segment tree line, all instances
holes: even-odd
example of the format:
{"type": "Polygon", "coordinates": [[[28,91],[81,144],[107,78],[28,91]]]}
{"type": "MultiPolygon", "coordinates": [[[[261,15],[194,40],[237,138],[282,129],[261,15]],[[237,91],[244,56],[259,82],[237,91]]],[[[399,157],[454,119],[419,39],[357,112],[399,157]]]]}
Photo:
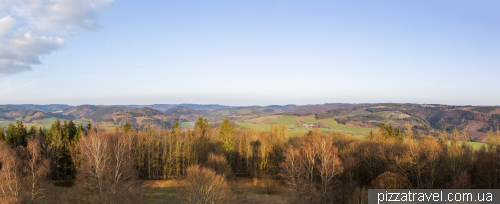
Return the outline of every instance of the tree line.
{"type": "Polygon", "coordinates": [[[490,130],[486,145],[476,150],[467,144],[468,138],[467,133],[456,130],[451,133],[441,132],[438,138],[424,135],[416,137],[409,125],[404,129],[394,129],[391,125],[381,124],[378,131],[370,133],[367,139],[361,140],[339,132],[321,132],[317,127],[302,135],[292,137],[286,125],[272,125],[268,131],[254,130],[246,128],[235,129],[228,120],[224,120],[219,128],[212,128],[206,119],[199,118],[192,130],[181,130],[177,122],[171,129],[155,129],[149,126],[143,130],[136,130],[128,123],[122,127],[107,131],[91,124],[77,126],[72,120],[62,122],[57,119],[48,130],[34,127],[26,128],[20,120],[0,133],[0,201],[6,203],[37,202],[47,198],[50,188],[44,180],[73,180],[79,190],[78,199],[100,203],[132,203],[140,198],[140,180],[156,180],[186,178],[190,185],[215,185],[218,192],[197,192],[196,188],[188,189],[190,202],[227,202],[231,196],[226,181],[236,177],[270,178],[281,181],[287,190],[289,203],[366,203],[368,188],[411,188],[428,189],[451,188],[500,188],[500,130],[490,130]],[[209,195],[221,195],[221,199],[209,195]]]}

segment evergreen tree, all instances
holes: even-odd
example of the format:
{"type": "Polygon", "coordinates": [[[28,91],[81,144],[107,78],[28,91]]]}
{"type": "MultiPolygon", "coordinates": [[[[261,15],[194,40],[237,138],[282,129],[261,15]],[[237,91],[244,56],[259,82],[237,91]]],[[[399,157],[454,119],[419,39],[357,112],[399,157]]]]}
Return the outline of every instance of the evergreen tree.
{"type": "Polygon", "coordinates": [[[172,134],[179,133],[180,131],[179,125],[177,120],[176,122],[175,120],[175,122],[172,128],[172,134]]]}
{"type": "Polygon", "coordinates": [[[68,131],[69,139],[71,141],[76,137],[77,129],[77,127],[73,121],[71,117],[70,119],[66,126],[65,126],[68,131]]]}
{"type": "Polygon", "coordinates": [[[403,135],[400,128],[399,127],[395,133],[395,138],[398,140],[396,141],[402,142],[403,140],[403,135]]]}
{"type": "Polygon", "coordinates": [[[387,127],[385,123],[386,122],[382,123],[379,125],[379,132],[382,136],[383,138],[387,138],[388,136],[387,131],[387,127]]]}
{"type": "Polygon", "coordinates": [[[127,133],[132,129],[132,128],[129,122],[126,123],[125,125],[124,123],[123,130],[126,134],[127,133]]]}
{"type": "Polygon", "coordinates": [[[5,141],[6,137],[5,139],[5,133],[3,128],[1,126],[0,129],[0,139],[1,141],[5,141]]]}
{"type": "Polygon", "coordinates": [[[392,124],[390,124],[389,128],[387,130],[388,137],[395,138],[396,136],[394,128],[392,124]]]}
{"type": "Polygon", "coordinates": [[[222,148],[223,152],[228,153],[233,150],[234,146],[234,130],[229,120],[227,119],[226,119],[222,122],[221,127],[219,134],[219,138],[222,143],[222,148]]]}
{"type": "Polygon", "coordinates": [[[83,126],[84,125],[80,123],[77,128],[74,136],[73,141],[75,141],[75,142],[79,140],[80,139],[80,135],[84,132],[83,126]]]}
{"type": "Polygon", "coordinates": [[[16,125],[10,123],[5,138],[6,143],[10,145],[12,147],[24,146],[24,148],[27,144],[27,140],[28,133],[27,129],[20,120],[17,120],[16,125]]]}
{"type": "Polygon", "coordinates": [[[85,129],[87,130],[85,131],[90,131],[92,129],[92,125],[90,119],[89,119],[88,123],[85,129]]]}
{"type": "Polygon", "coordinates": [[[199,118],[195,125],[195,129],[198,128],[200,128],[202,130],[202,134],[205,135],[209,133],[210,131],[209,123],[208,123],[207,119],[204,119],[200,117],[199,118]]]}

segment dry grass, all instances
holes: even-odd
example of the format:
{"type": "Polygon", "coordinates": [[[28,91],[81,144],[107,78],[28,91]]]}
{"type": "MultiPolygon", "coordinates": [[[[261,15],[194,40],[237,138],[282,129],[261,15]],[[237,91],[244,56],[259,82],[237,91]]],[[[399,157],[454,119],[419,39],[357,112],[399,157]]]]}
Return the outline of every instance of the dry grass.
{"type": "Polygon", "coordinates": [[[312,115],[307,115],[309,116],[302,116],[294,118],[293,121],[297,123],[302,123],[303,120],[309,118],[313,118],[316,116],[312,115]]]}
{"type": "Polygon", "coordinates": [[[255,123],[264,123],[266,121],[276,119],[281,117],[283,115],[273,115],[269,116],[264,116],[256,118],[251,119],[246,121],[246,122],[255,123]]]}
{"type": "MultiPolygon", "coordinates": [[[[272,194],[268,194],[269,187],[269,183],[264,179],[240,178],[235,178],[228,182],[233,192],[236,196],[235,200],[231,203],[286,203],[285,190],[280,187],[279,181],[273,180],[275,190],[272,194]]],[[[182,183],[184,183],[182,179],[172,179],[174,180],[143,181],[143,187],[147,189],[145,193],[147,199],[147,203],[177,203],[182,202],[184,195],[182,183]]]]}
{"type": "Polygon", "coordinates": [[[500,114],[500,108],[497,108],[491,112],[489,113],[492,114],[500,114]]]}
{"type": "Polygon", "coordinates": [[[412,117],[410,115],[404,114],[400,114],[399,117],[399,119],[402,119],[412,117]]]}

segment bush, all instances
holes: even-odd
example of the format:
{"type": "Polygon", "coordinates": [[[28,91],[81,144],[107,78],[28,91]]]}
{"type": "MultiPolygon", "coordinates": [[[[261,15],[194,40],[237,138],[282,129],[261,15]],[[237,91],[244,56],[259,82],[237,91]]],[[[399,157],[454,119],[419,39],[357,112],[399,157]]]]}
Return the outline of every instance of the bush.
{"type": "Polygon", "coordinates": [[[232,175],[231,167],[227,162],[226,158],[222,155],[217,155],[213,153],[211,153],[208,155],[208,159],[206,163],[205,162],[205,166],[213,170],[218,174],[220,175],[224,175],[225,178],[228,179],[232,178],[233,173],[232,175]]]}
{"type": "Polygon", "coordinates": [[[218,175],[215,171],[209,168],[201,167],[198,165],[194,165],[187,168],[186,173],[187,174],[185,182],[185,191],[187,194],[185,198],[186,203],[201,204],[210,203],[212,204],[227,203],[233,200],[234,196],[230,189],[230,187],[227,183],[223,175],[218,175]]]}

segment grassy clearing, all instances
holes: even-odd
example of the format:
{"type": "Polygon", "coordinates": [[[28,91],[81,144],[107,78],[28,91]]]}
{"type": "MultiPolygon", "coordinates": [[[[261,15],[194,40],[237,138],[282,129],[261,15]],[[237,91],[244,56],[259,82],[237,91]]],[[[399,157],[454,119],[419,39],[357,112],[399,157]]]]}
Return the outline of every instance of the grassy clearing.
{"type": "Polygon", "coordinates": [[[384,118],[388,118],[390,115],[390,113],[388,112],[377,112],[374,114],[376,114],[384,118]]]}
{"type": "Polygon", "coordinates": [[[180,125],[181,128],[191,128],[191,124],[188,122],[182,122],[180,125]]]}
{"type": "Polygon", "coordinates": [[[349,113],[349,115],[360,116],[362,116],[370,114],[372,112],[370,112],[363,110],[357,110],[359,111],[354,111],[349,113]]]}
{"type": "Polygon", "coordinates": [[[317,120],[314,118],[307,118],[309,119],[304,119],[304,123],[316,123],[321,122],[330,128],[334,130],[337,130],[343,132],[350,132],[354,133],[367,134],[371,131],[376,132],[377,130],[378,129],[364,128],[356,127],[339,124],[332,118],[317,120]]]}
{"type": "MultiPolygon", "coordinates": [[[[480,148],[484,145],[486,145],[485,143],[475,142],[468,142],[466,143],[476,149],[480,148]]],[[[452,142],[448,141],[448,145],[451,145],[451,143],[452,142]]],[[[464,142],[460,141],[459,144],[461,144],[464,142]]]]}
{"type": "MultiPolygon", "coordinates": [[[[235,196],[233,203],[286,203],[286,197],[284,192],[285,190],[280,185],[278,180],[271,180],[272,185],[268,185],[269,182],[264,179],[244,178],[236,178],[228,182],[235,196]]],[[[162,203],[182,203],[185,196],[185,193],[182,179],[172,179],[174,180],[154,181],[144,181],[142,185],[146,188],[145,195],[145,203],[159,204],[162,203]]]]}
{"type": "Polygon", "coordinates": [[[8,127],[10,123],[11,124],[16,124],[16,121],[4,121],[0,123],[0,126],[3,127],[8,127]]]}
{"type": "Polygon", "coordinates": [[[268,121],[276,119],[282,116],[278,115],[271,115],[269,116],[264,116],[255,118],[248,120],[248,122],[253,123],[266,123],[268,121]]]}
{"type": "Polygon", "coordinates": [[[293,120],[298,116],[288,116],[286,115],[269,121],[267,121],[267,123],[271,123],[284,124],[298,124],[293,120]]]}
{"type": "MultiPolygon", "coordinates": [[[[57,119],[58,118],[53,117],[51,118],[47,118],[39,120],[36,120],[36,122],[44,124],[48,124],[46,125],[54,123],[57,119]]],[[[64,120],[60,120],[61,122],[64,120]]]]}
{"type": "Polygon", "coordinates": [[[474,148],[479,148],[483,146],[484,144],[485,146],[485,143],[475,142],[466,142],[474,148]]]}
{"type": "Polygon", "coordinates": [[[102,124],[100,125],[99,126],[99,127],[104,129],[107,130],[111,130],[115,128],[117,126],[110,124],[102,124]]]}

